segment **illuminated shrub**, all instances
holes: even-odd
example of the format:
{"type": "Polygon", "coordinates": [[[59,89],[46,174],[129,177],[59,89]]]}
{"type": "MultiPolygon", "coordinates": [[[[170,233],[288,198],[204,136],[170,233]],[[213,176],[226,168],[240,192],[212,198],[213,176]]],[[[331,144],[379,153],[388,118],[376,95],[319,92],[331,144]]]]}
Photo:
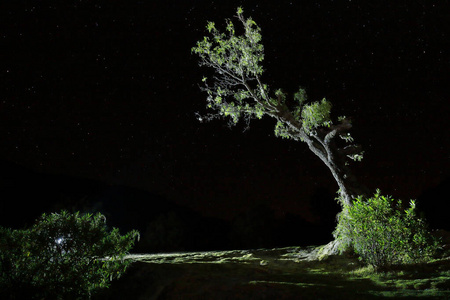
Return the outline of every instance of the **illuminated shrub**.
{"type": "Polygon", "coordinates": [[[343,211],[338,218],[338,225],[334,233],[335,237],[341,241],[342,248],[351,248],[359,255],[361,260],[378,268],[383,268],[395,264],[412,263],[430,260],[439,246],[438,241],[431,236],[424,221],[417,216],[415,208],[415,203],[412,199],[409,208],[403,210],[401,201],[395,201],[390,197],[381,195],[378,189],[372,198],[365,199],[360,196],[355,201],[351,207],[345,207],[343,211]]]}
{"type": "Polygon", "coordinates": [[[89,297],[93,291],[110,286],[108,282],[122,275],[129,263],[123,259],[134,244],[135,238],[139,235],[137,231],[132,231],[122,236],[116,228],[109,232],[106,229],[106,221],[104,216],[100,214],[93,215],[89,214],[81,215],[77,213],[71,214],[64,211],[60,213],[44,214],[29,230],[13,230],[0,227],[0,298],[21,299],[77,299],[81,297],[89,297]]]}

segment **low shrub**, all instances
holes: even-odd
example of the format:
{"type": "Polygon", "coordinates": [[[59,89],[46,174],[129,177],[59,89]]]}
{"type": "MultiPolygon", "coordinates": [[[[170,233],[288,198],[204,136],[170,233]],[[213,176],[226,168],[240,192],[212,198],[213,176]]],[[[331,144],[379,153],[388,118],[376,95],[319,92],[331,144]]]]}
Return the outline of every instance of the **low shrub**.
{"type": "Polygon", "coordinates": [[[70,299],[89,298],[92,292],[98,289],[108,287],[110,281],[121,276],[126,269],[129,263],[123,259],[134,243],[139,234],[136,230],[121,236],[117,227],[107,232],[105,216],[98,214],[94,215],[90,214],[82,215],[63,211],[59,213],[45,214],[38,219],[36,224],[27,230],[14,230],[0,227],[0,295],[2,299],[70,299]]]}
{"type": "Polygon", "coordinates": [[[338,217],[338,224],[333,236],[341,242],[342,250],[350,248],[359,255],[361,260],[378,268],[385,268],[395,264],[413,263],[427,261],[432,258],[439,246],[438,240],[432,237],[424,220],[417,216],[415,201],[411,200],[409,208],[403,209],[401,201],[395,201],[389,196],[382,196],[378,189],[374,196],[366,199],[361,196],[356,198],[352,206],[346,206],[338,217]]]}

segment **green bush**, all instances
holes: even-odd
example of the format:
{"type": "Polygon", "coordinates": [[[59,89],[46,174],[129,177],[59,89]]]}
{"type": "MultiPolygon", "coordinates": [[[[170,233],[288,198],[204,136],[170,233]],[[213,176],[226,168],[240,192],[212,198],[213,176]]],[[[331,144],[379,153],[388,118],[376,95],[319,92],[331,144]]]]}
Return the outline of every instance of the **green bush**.
{"type": "Polygon", "coordinates": [[[409,208],[403,210],[401,201],[395,201],[389,196],[382,196],[378,189],[372,198],[365,199],[361,197],[356,198],[352,206],[344,208],[343,212],[338,217],[338,225],[333,235],[341,242],[342,250],[350,248],[365,262],[372,265],[376,268],[385,268],[391,265],[398,264],[422,262],[431,259],[439,246],[438,241],[432,237],[428,230],[425,221],[417,216],[415,202],[411,200],[409,208]]]}
{"type": "Polygon", "coordinates": [[[81,215],[77,213],[71,214],[63,211],[59,213],[45,214],[38,219],[36,224],[27,230],[14,230],[0,227],[0,298],[19,299],[71,299],[90,298],[91,293],[98,289],[108,287],[111,280],[119,277],[126,269],[129,263],[124,257],[134,244],[135,238],[139,236],[138,231],[132,231],[122,236],[116,228],[109,232],[106,228],[106,218],[100,214],[91,214],[81,215]]]}

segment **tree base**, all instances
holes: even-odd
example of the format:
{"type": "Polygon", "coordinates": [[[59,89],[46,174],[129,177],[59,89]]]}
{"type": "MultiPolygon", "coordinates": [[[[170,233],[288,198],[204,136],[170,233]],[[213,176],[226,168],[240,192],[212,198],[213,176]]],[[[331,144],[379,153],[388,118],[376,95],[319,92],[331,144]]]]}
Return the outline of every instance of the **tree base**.
{"type": "Polygon", "coordinates": [[[336,240],[334,240],[323,246],[321,248],[318,252],[317,255],[317,260],[321,261],[327,259],[329,256],[340,255],[341,253],[340,249],[339,251],[340,245],[340,241],[336,240]]]}

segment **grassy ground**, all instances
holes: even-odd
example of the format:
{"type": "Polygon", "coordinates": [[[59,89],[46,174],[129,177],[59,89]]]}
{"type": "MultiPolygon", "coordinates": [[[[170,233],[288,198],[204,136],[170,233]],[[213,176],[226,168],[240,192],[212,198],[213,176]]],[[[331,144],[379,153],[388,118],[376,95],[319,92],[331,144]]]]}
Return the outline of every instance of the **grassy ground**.
{"type": "Polygon", "coordinates": [[[355,258],[344,256],[332,256],[323,261],[313,260],[319,248],[313,247],[288,247],[290,248],[234,251],[218,251],[186,253],[131,255],[129,259],[135,260],[126,275],[94,299],[143,299],[377,299],[381,298],[402,299],[417,297],[421,299],[450,299],[450,258],[445,258],[426,264],[404,266],[392,269],[387,272],[376,273],[370,267],[364,266],[355,258]]]}

